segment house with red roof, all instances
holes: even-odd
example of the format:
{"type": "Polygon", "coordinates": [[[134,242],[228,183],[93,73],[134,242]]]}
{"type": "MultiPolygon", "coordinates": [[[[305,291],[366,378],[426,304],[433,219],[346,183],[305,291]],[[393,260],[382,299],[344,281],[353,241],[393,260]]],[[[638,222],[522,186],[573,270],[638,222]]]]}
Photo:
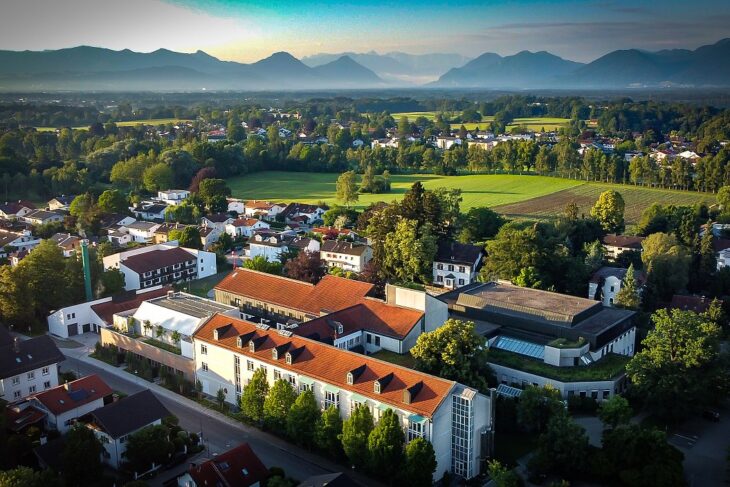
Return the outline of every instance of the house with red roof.
{"type": "Polygon", "coordinates": [[[270,474],[266,467],[254,452],[248,443],[244,443],[198,465],[194,464],[183,474],[178,477],[177,483],[178,487],[215,487],[219,486],[242,487],[256,487],[264,485],[270,474]]]}
{"type": "Polygon", "coordinates": [[[250,238],[255,231],[270,229],[270,225],[265,221],[255,218],[239,218],[225,225],[225,232],[235,239],[236,238],[243,237],[250,238]]]}
{"type": "Polygon", "coordinates": [[[46,428],[57,430],[61,433],[65,433],[75,424],[75,420],[111,402],[113,390],[97,375],[93,374],[46,390],[28,398],[33,407],[44,412],[46,416],[46,428]]]}

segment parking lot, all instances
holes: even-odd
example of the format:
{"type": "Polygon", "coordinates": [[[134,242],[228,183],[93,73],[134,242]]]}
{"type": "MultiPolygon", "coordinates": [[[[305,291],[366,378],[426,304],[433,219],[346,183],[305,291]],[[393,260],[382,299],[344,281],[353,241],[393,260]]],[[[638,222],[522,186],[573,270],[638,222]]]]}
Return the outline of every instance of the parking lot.
{"type": "Polygon", "coordinates": [[[684,463],[686,478],[690,486],[722,486],[726,484],[728,466],[727,462],[728,448],[730,448],[730,412],[726,409],[721,411],[721,418],[719,422],[712,422],[700,417],[693,418],[668,433],[668,441],[682,451],[685,456],[684,463]]]}

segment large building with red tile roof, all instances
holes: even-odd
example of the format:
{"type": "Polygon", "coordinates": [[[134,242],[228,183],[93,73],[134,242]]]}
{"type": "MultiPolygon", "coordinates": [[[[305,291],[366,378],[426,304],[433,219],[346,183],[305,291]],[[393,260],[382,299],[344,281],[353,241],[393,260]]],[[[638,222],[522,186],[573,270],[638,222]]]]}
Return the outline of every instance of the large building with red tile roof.
{"type": "Polygon", "coordinates": [[[327,275],[316,285],[283,277],[245,269],[238,269],[222,280],[214,289],[215,299],[219,302],[239,307],[243,318],[277,328],[289,330],[296,334],[311,337],[349,350],[357,348],[368,353],[374,353],[382,349],[405,354],[414,344],[421,333],[434,330],[448,318],[448,309],[442,302],[424,292],[387,285],[385,301],[370,297],[374,286],[368,283],[327,275]]]}
{"type": "Polygon", "coordinates": [[[346,350],[283,330],[222,315],[215,315],[197,330],[193,337],[196,361],[196,376],[202,385],[204,393],[213,396],[222,390],[228,403],[238,405],[242,391],[256,370],[263,369],[270,384],[279,379],[287,380],[297,391],[312,390],[321,408],[336,407],[345,419],[358,404],[370,408],[377,422],[385,410],[391,409],[398,415],[407,441],[421,436],[433,442],[438,466],[434,478],[440,478],[446,470],[469,478],[479,474],[480,460],[490,454],[491,436],[493,429],[493,405],[491,398],[458,383],[346,350]]]}
{"type": "Polygon", "coordinates": [[[98,375],[94,374],[58,386],[39,393],[28,399],[34,407],[46,413],[46,427],[65,433],[73,426],[74,420],[111,402],[112,390],[98,375]]]}
{"type": "Polygon", "coordinates": [[[208,487],[221,486],[250,487],[264,485],[270,474],[269,471],[254,452],[248,443],[243,443],[232,449],[218,455],[215,458],[196,465],[191,465],[187,472],[178,477],[178,485],[189,487],[208,487]]]}

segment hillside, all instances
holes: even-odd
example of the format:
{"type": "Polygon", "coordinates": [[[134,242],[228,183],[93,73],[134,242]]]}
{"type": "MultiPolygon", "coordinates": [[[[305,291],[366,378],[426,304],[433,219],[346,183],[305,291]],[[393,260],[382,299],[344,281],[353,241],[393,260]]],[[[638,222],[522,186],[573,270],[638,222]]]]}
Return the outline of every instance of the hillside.
{"type": "Polygon", "coordinates": [[[384,82],[371,71],[350,59],[338,60],[315,69],[308,66],[286,52],[279,52],[252,64],[245,64],[220,60],[201,51],[192,54],[180,53],[162,49],[149,53],[141,53],[128,50],[117,51],[94,47],[82,46],[74,48],[51,51],[0,51],[0,89],[47,90],[147,90],[260,89],[372,88],[382,86],[384,82]]]}

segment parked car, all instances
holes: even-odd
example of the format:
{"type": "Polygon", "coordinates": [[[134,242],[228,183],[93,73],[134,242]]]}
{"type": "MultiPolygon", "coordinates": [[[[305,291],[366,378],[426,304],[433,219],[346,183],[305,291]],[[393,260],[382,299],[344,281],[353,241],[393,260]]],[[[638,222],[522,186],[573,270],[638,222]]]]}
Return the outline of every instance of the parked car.
{"type": "Polygon", "coordinates": [[[705,419],[709,421],[715,422],[719,422],[720,420],[720,414],[717,410],[708,409],[703,411],[702,416],[705,419]]]}

